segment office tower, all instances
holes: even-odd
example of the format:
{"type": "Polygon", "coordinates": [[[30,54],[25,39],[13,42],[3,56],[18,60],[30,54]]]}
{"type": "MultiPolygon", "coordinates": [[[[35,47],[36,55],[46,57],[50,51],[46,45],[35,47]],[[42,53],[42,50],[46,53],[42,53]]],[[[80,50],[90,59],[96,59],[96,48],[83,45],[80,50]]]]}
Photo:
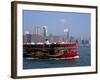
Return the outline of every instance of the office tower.
{"type": "Polygon", "coordinates": [[[66,38],[67,36],[66,42],[69,42],[69,30],[67,28],[63,30],[65,31],[63,32],[66,32],[66,38]]]}
{"type": "Polygon", "coordinates": [[[38,35],[42,35],[43,33],[42,27],[38,25],[34,27],[33,30],[33,34],[38,35]]]}
{"type": "Polygon", "coordinates": [[[40,26],[38,25],[33,27],[33,32],[32,36],[31,41],[36,43],[41,42],[43,42],[43,28],[40,26]]]}
{"type": "Polygon", "coordinates": [[[47,38],[48,40],[48,34],[47,27],[45,26],[43,26],[43,33],[44,43],[47,38]]]}
{"type": "Polygon", "coordinates": [[[45,26],[43,26],[43,36],[46,37],[48,36],[47,27],[45,26]]]}

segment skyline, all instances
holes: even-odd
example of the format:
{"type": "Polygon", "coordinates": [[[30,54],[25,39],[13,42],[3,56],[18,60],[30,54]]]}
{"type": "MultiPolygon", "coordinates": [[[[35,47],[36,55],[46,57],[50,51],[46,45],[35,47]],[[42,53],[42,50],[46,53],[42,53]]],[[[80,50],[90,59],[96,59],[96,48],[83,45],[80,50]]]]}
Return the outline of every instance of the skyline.
{"type": "Polygon", "coordinates": [[[23,10],[23,26],[24,32],[29,31],[27,32],[32,32],[34,27],[35,26],[39,25],[40,26],[47,26],[48,30],[49,35],[50,34],[57,35],[65,35],[66,33],[65,34],[64,29],[68,28],[67,29],[69,30],[70,36],[78,37],[82,37],[80,36],[88,38],[90,37],[90,21],[91,15],[88,13],[81,13],[65,12],[59,12],[43,11],[35,11],[27,10],[23,10]]]}

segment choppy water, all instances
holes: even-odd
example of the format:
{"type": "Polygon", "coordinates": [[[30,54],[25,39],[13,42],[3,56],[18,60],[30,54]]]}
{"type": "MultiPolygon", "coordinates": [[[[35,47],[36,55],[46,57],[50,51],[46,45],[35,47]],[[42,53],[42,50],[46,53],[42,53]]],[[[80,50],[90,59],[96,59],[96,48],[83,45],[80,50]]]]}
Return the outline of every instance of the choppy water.
{"type": "Polygon", "coordinates": [[[23,69],[34,69],[38,68],[36,69],[40,68],[38,69],[43,68],[50,68],[63,67],[69,67],[82,66],[90,66],[91,64],[91,51],[89,47],[82,47],[77,50],[79,52],[80,56],[80,58],[75,60],[57,60],[43,59],[33,60],[35,59],[29,59],[23,58],[23,69]]]}

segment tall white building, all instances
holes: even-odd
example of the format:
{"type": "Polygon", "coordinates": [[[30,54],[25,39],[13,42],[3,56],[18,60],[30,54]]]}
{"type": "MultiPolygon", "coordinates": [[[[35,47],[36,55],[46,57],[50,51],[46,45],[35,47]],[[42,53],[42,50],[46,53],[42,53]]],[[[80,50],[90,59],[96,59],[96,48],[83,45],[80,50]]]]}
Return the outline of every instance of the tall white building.
{"type": "Polygon", "coordinates": [[[44,40],[43,35],[43,27],[39,25],[37,25],[33,27],[33,32],[32,36],[31,41],[36,43],[41,42],[45,41],[44,40]]]}
{"type": "Polygon", "coordinates": [[[67,27],[65,30],[64,28],[64,32],[66,32],[66,39],[67,37],[66,42],[69,42],[69,31],[67,27]]]}
{"type": "Polygon", "coordinates": [[[38,25],[34,27],[33,30],[33,34],[38,35],[42,35],[43,33],[42,27],[38,25]]]}
{"type": "Polygon", "coordinates": [[[47,27],[45,26],[43,26],[43,36],[45,37],[49,36],[48,35],[47,27]]]}
{"type": "Polygon", "coordinates": [[[43,26],[43,36],[44,40],[43,40],[45,43],[46,39],[48,39],[48,34],[47,27],[45,26],[43,26]]]}

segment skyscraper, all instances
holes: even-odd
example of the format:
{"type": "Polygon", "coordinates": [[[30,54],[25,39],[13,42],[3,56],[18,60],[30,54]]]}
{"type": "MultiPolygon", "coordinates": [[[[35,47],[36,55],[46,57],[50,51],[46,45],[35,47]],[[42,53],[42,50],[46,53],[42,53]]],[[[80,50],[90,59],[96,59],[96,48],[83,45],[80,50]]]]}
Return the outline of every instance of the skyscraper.
{"type": "Polygon", "coordinates": [[[42,26],[38,25],[33,27],[33,32],[32,36],[31,41],[36,43],[41,42],[45,41],[44,40],[43,35],[43,30],[42,26]]]}
{"type": "Polygon", "coordinates": [[[38,25],[34,27],[33,30],[33,34],[38,35],[42,35],[43,33],[42,27],[38,25]]]}
{"type": "Polygon", "coordinates": [[[66,35],[67,39],[66,42],[69,42],[69,31],[66,27],[66,29],[64,29],[64,32],[68,33],[66,35]]]}
{"type": "Polygon", "coordinates": [[[48,36],[47,27],[45,26],[43,26],[43,36],[46,37],[48,36]]]}
{"type": "Polygon", "coordinates": [[[43,26],[43,33],[44,43],[47,38],[48,40],[47,35],[48,37],[47,27],[45,26],[43,26]]]}

